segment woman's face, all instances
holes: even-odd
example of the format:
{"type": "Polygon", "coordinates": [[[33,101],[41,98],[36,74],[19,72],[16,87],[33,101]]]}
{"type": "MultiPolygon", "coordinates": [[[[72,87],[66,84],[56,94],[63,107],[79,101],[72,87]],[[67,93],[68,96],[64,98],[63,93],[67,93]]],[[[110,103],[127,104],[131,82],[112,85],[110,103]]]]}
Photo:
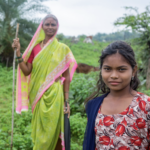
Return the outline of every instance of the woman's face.
{"type": "Polygon", "coordinates": [[[126,87],[130,87],[131,78],[135,75],[137,67],[133,70],[131,66],[126,60],[123,56],[118,53],[111,55],[106,57],[104,60],[102,67],[102,72],[101,70],[103,80],[104,82],[110,90],[117,91],[119,91],[125,89],[126,87]]]}
{"type": "Polygon", "coordinates": [[[57,29],[57,22],[52,18],[48,18],[44,21],[43,25],[43,29],[45,33],[46,36],[50,36],[51,37],[56,33],[57,29]]]}

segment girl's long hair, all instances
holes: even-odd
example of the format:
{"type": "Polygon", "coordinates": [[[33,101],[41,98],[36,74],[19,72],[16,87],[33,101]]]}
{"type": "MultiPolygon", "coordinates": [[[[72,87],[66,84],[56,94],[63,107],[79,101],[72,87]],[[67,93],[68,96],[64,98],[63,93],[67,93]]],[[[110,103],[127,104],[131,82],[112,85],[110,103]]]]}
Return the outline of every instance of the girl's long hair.
{"type": "MultiPolygon", "coordinates": [[[[137,64],[135,59],[135,55],[133,50],[130,45],[129,45],[125,42],[121,41],[118,41],[114,42],[109,45],[102,51],[102,55],[100,57],[99,61],[100,65],[100,69],[102,69],[103,63],[105,58],[110,55],[115,54],[118,52],[121,55],[127,60],[130,65],[131,65],[132,69],[134,69],[134,68],[137,64]]],[[[94,98],[99,96],[100,94],[104,94],[110,92],[110,90],[105,84],[103,81],[102,76],[100,71],[99,78],[99,79],[97,83],[97,88],[96,92],[95,92],[89,97],[85,100],[85,104],[86,103],[90,100],[94,98]]],[[[137,76],[137,71],[136,73],[133,80],[131,80],[130,85],[131,89],[136,90],[137,90],[138,86],[140,82],[137,76]]]]}

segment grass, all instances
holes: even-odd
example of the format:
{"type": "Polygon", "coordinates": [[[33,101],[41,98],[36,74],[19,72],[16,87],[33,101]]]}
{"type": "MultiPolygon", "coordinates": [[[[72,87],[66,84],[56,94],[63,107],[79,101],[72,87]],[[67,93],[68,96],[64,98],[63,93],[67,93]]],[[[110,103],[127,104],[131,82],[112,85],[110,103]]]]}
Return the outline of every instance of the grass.
{"type": "Polygon", "coordinates": [[[81,40],[77,43],[71,43],[70,40],[66,39],[62,41],[63,43],[67,44],[72,51],[77,62],[78,63],[83,63],[94,66],[99,66],[99,65],[98,61],[101,54],[101,51],[105,48],[106,48],[109,43],[107,42],[100,42],[94,41],[93,44],[89,43],[85,43],[81,42],[84,40],[81,40]]]}

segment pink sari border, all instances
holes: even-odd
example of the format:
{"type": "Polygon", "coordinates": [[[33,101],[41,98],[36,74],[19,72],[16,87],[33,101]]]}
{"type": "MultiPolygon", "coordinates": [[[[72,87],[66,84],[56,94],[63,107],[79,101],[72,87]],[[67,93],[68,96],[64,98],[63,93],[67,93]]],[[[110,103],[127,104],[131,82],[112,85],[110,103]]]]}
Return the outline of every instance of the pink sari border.
{"type": "MultiPolygon", "coordinates": [[[[77,67],[77,64],[76,61],[73,67],[71,72],[70,73],[70,83],[72,81],[73,75],[77,67]]],[[[72,60],[71,61],[72,63],[72,60]]],[[[69,61],[69,63],[70,63],[70,62],[69,61]]]]}
{"type": "MultiPolygon", "coordinates": [[[[21,112],[24,108],[23,107],[25,106],[22,106],[22,102],[21,91],[21,75],[20,71],[21,71],[19,66],[18,65],[17,78],[17,84],[18,86],[17,91],[17,95],[16,95],[18,99],[17,98],[16,104],[17,102],[16,112],[20,114],[21,114],[21,112]]],[[[33,42],[36,37],[36,36],[41,29],[42,28],[43,20],[38,27],[32,39],[27,48],[22,57],[24,58],[27,54],[30,48],[33,43],[33,42]]],[[[58,22],[57,29],[57,30],[55,34],[49,41],[45,46],[47,46],[52,40],[56,35],[59,27],[59,23],[58,22]]],[[[30,76],[30,74],[28,77],[29,80],[30,76]]],[[[27,107],[26,109],[28,109],[27,107]]]]}
{"type": "MultiPolygon", "coordinates": [[[[19,66],[18,65],[17,78],[17,83],[18,87],[17,91],[18,89],[17,93],[19,93],[15,96],[17,96],[17,102],[16,100],[17,105],[16,110],[17,113],[21,114],[21,111],[24,109],[22,105],[21,89],[21,71],[19,66]]],[[[37,34],[41,28],[41,27],[43,23],[42,21],[39,26],[32,39],[28,47],[27,48],[27,49],[23,55],[23,58],[26,56],[32,43],[33,43],[33,41],[35,38],[37,34]]],[[[28,109],[27,107],[26,109],[28,109]]]]}
{"type": "Polygon", "coordinates": [[[20,111],[20,108],[19,111],[16,107],[16,112],[17,114],[21,114],[22,111],[28,111],[28,107],[27,106],[23,106],[20,111]]]}
{"type": "Polygon", "coordinates": [[[62,132],[59,136],[61,140],[62,150],[65,150],[65,146],[64,137],[64,133],[62,136],[62,132]]]}
{"type": "Polygon", "coordinates": [[[70,60],[60,72],[55,76],[54,80],[50,82],[46,88],[41,92],[41,94],[37,100],[35,104],[32,108],[32,112],[33,112],[35,107],[37,103],[40,99],[44,93],[55,81],[60,75],[68,69],[71,62],[75,62],[75,64],[74,65],[70,74],[70,83],[72,81],[73,75],[77,67],[77,65],[76,61],[73,60],[73,59],[71,60],[70,60]]]}
{"type": "MultiPolygon", "coordinates": [[[[17,105],[16,112],[22,113],[21,112],[22,108],[22,104],[21,91],[21,82],[18,82],[18,92],[17,99],[18,97],[17,101],[17,105]]],[[[17,75],[18,81],[21,81],[21,76],[20,69],[18,66],[18,74],[17,75]]]]}
{"type": "Polygon", "coordinates": [[[43,21],[42,21],[39,26],[32,39],[28,47],[23,56],[23,58],[27,55],[29,48],[31,45],[37,34],[41,28],[43,23],[43,21]]]}

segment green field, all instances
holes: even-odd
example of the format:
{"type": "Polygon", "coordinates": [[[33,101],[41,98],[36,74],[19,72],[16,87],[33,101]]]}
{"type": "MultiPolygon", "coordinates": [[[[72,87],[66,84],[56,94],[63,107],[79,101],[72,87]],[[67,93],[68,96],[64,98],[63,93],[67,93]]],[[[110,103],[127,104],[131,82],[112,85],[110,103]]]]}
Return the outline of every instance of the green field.
{"type": "Polygon", "coordinates": [[[101,54],[101,51],[110,43],[108,42],[100,42],[94,41],[93,44],[87,43],[83,43],[83,39],[79,39],[81,40],[76,44],[77,43],[71,43],[69,39],[65,39],[61,42],[63,42],[69,46],[73,53],[76,59],[77,63],[85,63],[89,65],[92,65],[96,67],[96,66],[100,66],[99,65],[98,61],[101,54]]]}
{"type": "MultiPolygon", "coordinates": [[[[92,72],[86,75],[84,74],[79,74],[75,73],[73,80],[71,83],[69,96],[70,96],[71,115],[70,119],[71,125],[71,132],[72,136],[71,143],[71,150],[82,150],[82,145],[84,134],[86,123],[86,116],[84,108],[84,100],[94,91],[96,84],[96,80],[98,76],[98,72],[92,72]]],[[[10,150],[11,128],[11,123],[12,91],[12,68],[8,68],[2,67],[2,64],[0,64],[0,150],[10,150]]],[[[32,150],[33,144],[32,146],[31,133],[31,120],[32,114],[30,109],[29,112],[25,112],[20,115],[15,113],[14,124],[14,146],[13,150],[32,150]]],[[[80,62],[95,66],[99,66],[98,61],[100,55],[102,50],[109,44],[107,43],[94,42],[94,44],[83,44],[81,40],[78,44],[72,43],[68,40],[62,41],[67,44],[71,49],[78,63],[80,62]]],[[[145,90],[145,81],[142,74],[138,76],[142,82],[141,87],[140,85],[139,91],[144,93],[150,95],[150,90],[145,90]]],[[[137,59],[139,64],[143,64],[140,60],[140,52],[135,50],[137,59]]]]}

